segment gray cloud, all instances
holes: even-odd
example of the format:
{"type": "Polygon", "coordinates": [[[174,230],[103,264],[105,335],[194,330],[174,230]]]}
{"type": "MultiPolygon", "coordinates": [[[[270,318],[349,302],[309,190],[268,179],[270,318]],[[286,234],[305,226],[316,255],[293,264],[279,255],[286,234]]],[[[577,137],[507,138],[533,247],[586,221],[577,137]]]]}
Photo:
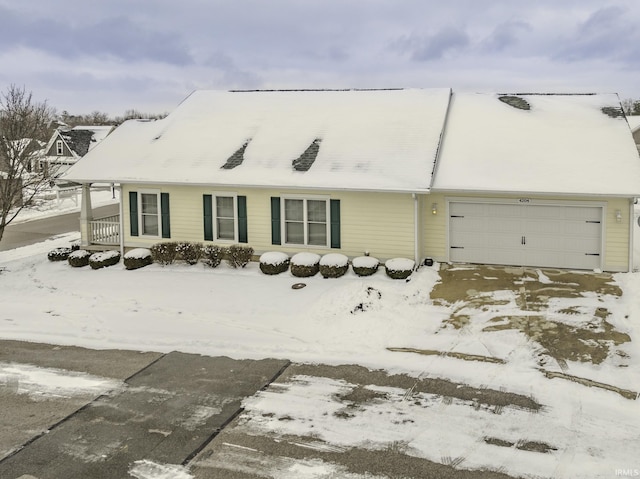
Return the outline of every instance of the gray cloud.
{"type": "Polygon", "coordinates": [[[65,15],[49,18],[28,16],[24,16],[17,12],[0,6],[0,45],[5,48],[27,47],[55,56],[68,58],[91,57],[111,57],[125,62],[152,61],[180,65],[191,64],[192,59],[184,42],[178,34],[151,30],[133,22],[124,16],[111,16],[92,23],[78,25],[70,22],[65,24],[58,19],[65,15]]]}
{"type": "Polygon", "coordinates": [[[616,60],[629,55],[630,48],[637,48],[640,37],[637,24],[632,24],[626,9],[618,6],[609,6],[595,11],[583,22],[579,24],[570,34],[560,38],[560,48],[553,58],[560,61],[574,62],[595,59],[603,59],[616,60]]]}
{"type": "Polygon", "coordinates": [[[469,45],[470,41],[469,37],[466,32],[457,28],[449,27],[430,35],[417,35],[413,33],[407,36],[403,36],[392,42],[391,48],[404,54],[408,53],[413,60],[420,61],[430,61],[440,59],[450,52],[460,50],[469,45]]]}
{"type": "Polygon", "coordinates": [[[509,21],[498,25],[497,25],[489,36],[482,41],[481,45],[484,50],[490,52],[501,52],[509,48],[517,46],[523,33],[531,32],[533,29],[529,23],[522,21],[509,21]]]}

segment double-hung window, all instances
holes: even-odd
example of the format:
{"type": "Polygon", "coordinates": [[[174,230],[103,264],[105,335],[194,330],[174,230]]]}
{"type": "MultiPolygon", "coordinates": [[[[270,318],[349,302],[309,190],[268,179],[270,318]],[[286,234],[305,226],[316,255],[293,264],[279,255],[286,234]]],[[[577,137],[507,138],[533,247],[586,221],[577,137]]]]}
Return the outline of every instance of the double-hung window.
{"type": "Polygon", "coordinates": [[[216,216],[215,221],[216,226],[215,229],[216,239],[221,240],[237,241],[237,217],[236,196],[223,196],[215,195],[215,212],[216,216]]]}
{"type": "Polygon", "coordinates": [[[160,212],[160,194],[155,192],[141,192],[139,196],[139,207],[138,211],[140,216],[141,234],[148,236],[159,236],[160,212]]]}
{"type": "Polygon", "coordinates": [[[57,156],[59,156],[63,155],[64,151],[63,148],[63,144],[62,140],[57,140],[56,143],[56,152],[57,156]]]}
{"type": "Polygon", "coordinates": [[[284,238],[285,244],[294,244],[314,246],[328,246],[329,231],[328,212],[328,199],[320,198],[316,199],[306,198],[284,198],[283,214],[284,238]]]}

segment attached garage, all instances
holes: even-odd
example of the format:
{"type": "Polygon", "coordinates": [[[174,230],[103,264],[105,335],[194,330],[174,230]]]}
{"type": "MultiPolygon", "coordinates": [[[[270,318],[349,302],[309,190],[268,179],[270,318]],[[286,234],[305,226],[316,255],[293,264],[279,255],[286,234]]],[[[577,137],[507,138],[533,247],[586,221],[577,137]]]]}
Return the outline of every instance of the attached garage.
{"type": "Polygon", "coordinates": [[[603,255],[603,239],[604,205],[566,202],[561,204],[534,203],[529,199],[521,199],[510,202],[497,202],[479,199],[467,199],[448,201],[448,231],[449,261],[460,262],[584,269],[602,269],[603,255]]]}
{"type": "Polygon", "coordinates": [[[452,97],[428,203],[432,206],[424,216],[424,254],[442,261],[609,271],[628,271],[632,268],[633,244],[633,203],[640,195],[640,159],[618,97],[614,94],[499,94],[456,92],[452,97]]]}

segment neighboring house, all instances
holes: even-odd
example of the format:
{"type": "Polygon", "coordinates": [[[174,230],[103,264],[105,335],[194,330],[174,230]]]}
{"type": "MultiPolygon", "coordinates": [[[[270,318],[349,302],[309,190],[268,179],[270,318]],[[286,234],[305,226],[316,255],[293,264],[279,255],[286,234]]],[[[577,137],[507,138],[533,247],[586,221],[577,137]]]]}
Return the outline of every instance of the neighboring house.
{"type": "Polygon", "coordinates": [[[72,165],[103,140],[113,131],[114,126],[77,126],[70,129],[66,129],[62,128],[55,130],[45,148],[44,155],[39,161],[39,169],[44,171],[54,176],[58,176],[63,173],[72,165]]]}
{"type": "Polygon", "coordinates": [[[83,184],[81,233],[84,246],[118,244],[124,248],[147,247],[159,241],[195,241],[221,244],[248,243],[259,254],[266,251],[341,253],[351,257],[370,254],[379,258],[408,257],[420,262],[427,257],[443,261],[629,271],[633,198],[640,196],[640,163],[616,95],[513,95],[452,93],[449,89],[390,90],[195,92],[165,119],[154,121],[128,121],[66,173],[63,178],[83,184]],[[122,189],[121,217],[93,219],[88,189],[92,182],[118,183],[122,189]]]}
{"type": "Polygon", "coordinates": [[[627,119],[630,128],[637,148],[640,154],[640,115],[636,115],[634,116],[628,116],[627,119]]]}

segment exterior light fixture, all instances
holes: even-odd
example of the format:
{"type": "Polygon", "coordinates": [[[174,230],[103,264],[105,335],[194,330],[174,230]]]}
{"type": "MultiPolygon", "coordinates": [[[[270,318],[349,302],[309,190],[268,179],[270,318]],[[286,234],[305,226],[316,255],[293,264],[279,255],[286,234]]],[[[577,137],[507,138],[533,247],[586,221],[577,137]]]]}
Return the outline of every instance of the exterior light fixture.
{"type": "Polygon", "coordinates": [[[619,209],[618,208],[615,212],[615,216],[617,224],[618,222],[619,224],[622,220],[621,210],[619,209]]]}
{"type": "Polygon", "coordinates": [[[437,205],[438,207],[437,203],[433,203],[432,206],[431,210],[433,215],[436,215],[437,213],[437,205]]]}

